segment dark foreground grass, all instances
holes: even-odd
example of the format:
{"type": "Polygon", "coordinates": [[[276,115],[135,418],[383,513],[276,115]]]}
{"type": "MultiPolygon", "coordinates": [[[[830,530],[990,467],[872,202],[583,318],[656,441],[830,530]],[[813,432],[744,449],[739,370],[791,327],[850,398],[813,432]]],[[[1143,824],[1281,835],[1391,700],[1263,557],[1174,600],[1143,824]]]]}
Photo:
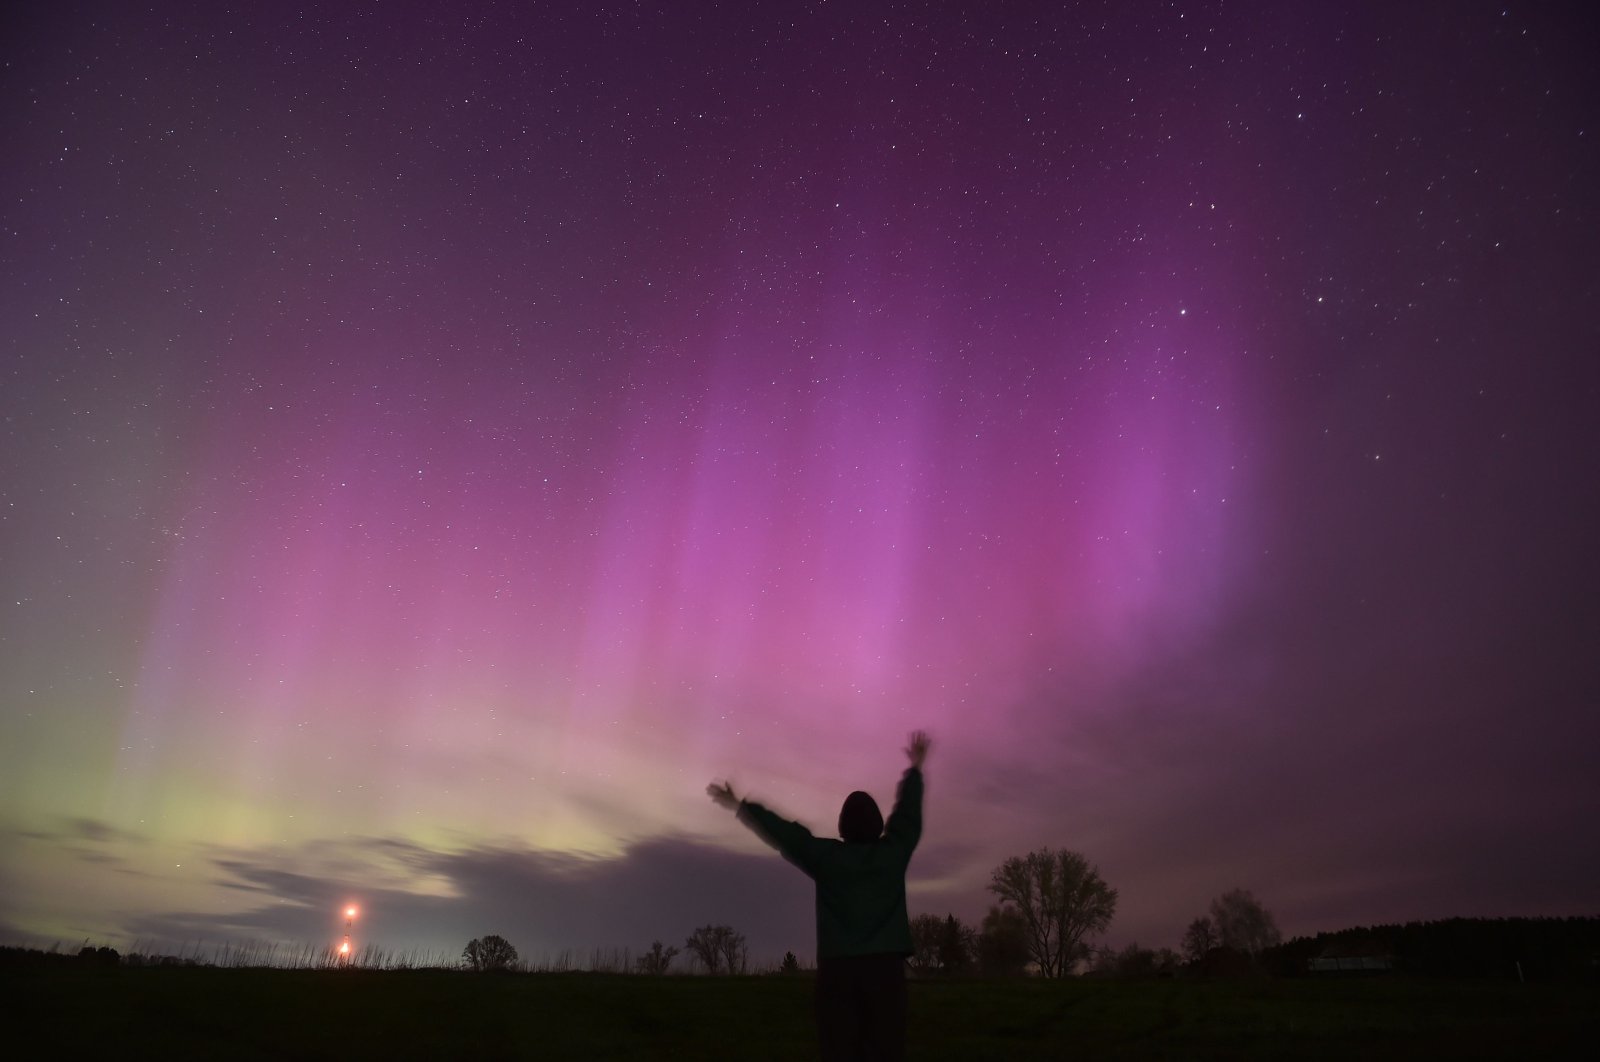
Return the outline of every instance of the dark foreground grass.
{"type": "MultiPolygon", "coordinates": [[[[802,1060],[816,1058],[808,979],[639,977],[585,974],[483,976],[444,971],[303,971],[185,968],[83,969],[63,967],[0,973],[9,1030],[9,1057],[219,1059],[587,1059],[802,1060]],[[10,1053],[20,1041],[31,1046],[29,1054],[10,1053]]],[[[1595,984],[1374,980],[912,982],[910,1059],[927,1060],[1138,1059],[1236,1059],[1589,1058],[1600,1034],[1600,991],[1595,984]]]]}

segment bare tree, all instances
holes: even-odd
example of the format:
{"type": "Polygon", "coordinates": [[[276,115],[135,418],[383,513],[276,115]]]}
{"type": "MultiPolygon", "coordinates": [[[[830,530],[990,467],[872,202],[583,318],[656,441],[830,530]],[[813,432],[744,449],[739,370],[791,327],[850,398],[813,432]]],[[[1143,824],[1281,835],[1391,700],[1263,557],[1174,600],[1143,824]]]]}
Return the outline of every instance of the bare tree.
{"type": "Polygon", "coordinates": [[[1199,963],[1218,944],[1214,927],[1209,918],[1201,917],[1192,921],[1185,932],[1181,944],[1185,960],[1191,963],[1199,963]]]}
{"type": "Polygon", "coordinates": [[[510,970],[518,960],[517,950],[506,940],[498,935],[488,935],[471,940],[463,950],[462,959],[472,969],[479,972],[490,972],[510,970]]]}
{"type": "Polygon", "coordinates": [[[1219,945],[1256,957],[1264,950],[1281,942],[1281,935],[1271,915],[1249,890],[1236,888],[1213,900],[1210,906],[1210,921],[1214,924],[1219,945]]]}
{"type": "Polygon", "coordinates": [[[720,942],[723,967],[727,973],[741,975],[745,973],[747,968],[747,949],[745,936],[726,926],[717,927],[723,931],[720,942]]]}
{"type": "Polygon", "coordinates": [[[745,972],[747,961],[746,937],[727,925],[707,926],[698,928],[686,941],[686,948],[706,969],[709,974],[724,972],[736,974],[745,972]]]}
{"type": "Polygon", "coordinates": [[[988,888],[1022,915],[1030,955],[1044,977],[1059,977],[1069,972],[1084,953],[1084,936],[1103,931],[1112,920],[1118,895],[1080,853],[1064,850],[1057,852],[1045,848],[1022,857],[1011,857],[995,870],[988,888]]]}
{"type": "Polygon", "coordinates": [[[722,928],[708,925],[697,929],[686,941],[686,950],[705,967],[708,973],[715,974],[719,972],[721,961],[721,932],[722,928]]]}
{"type": "Polygon", "coordinates": [[[658,976],[666,973],[674,957],[679,953],[679,949],[675,947],[663,947],[663,943],[658,940],[653,942],[651,949],[639,957],[637,961],[637,968],[641,973],[658,976]]]}

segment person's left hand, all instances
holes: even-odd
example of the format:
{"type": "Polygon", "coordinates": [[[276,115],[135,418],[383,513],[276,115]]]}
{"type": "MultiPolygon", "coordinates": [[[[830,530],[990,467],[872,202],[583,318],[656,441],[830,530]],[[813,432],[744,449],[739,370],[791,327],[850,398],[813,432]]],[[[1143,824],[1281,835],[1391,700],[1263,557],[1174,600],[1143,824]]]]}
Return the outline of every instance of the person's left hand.
{"type": "Polygon", "coordinates": [[[734,793],[730,782],[721,784],[713,783],[707,786],[706,792],[718,805],[730,809],[737,809],[741,801],[734,793]]]}

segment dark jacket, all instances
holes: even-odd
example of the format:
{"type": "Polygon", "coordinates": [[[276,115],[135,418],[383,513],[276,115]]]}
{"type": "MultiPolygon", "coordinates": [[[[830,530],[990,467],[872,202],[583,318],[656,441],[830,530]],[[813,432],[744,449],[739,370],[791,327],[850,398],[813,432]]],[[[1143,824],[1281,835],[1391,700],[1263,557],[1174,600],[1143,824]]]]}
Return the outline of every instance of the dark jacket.
{"type": "Polygon", "coordinates": [[[737,817],[815,881],[818,956],[825,957],[889,953],[907,955],[913,953],[905,891],[905,872],[922,830],[923,777],[914,766],[904,772],[882,839],[870,843],[849,843],[833,838],[817,838],[802,825],[785,819],[754,802],[742,801],[737,817]]]}

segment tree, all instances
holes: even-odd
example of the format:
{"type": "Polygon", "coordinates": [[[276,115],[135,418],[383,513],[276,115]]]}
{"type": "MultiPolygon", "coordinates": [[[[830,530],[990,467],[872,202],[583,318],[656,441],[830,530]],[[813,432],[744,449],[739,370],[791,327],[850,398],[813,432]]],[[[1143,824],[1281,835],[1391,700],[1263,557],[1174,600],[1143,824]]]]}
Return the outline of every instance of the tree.
{"type": "Polygon", "coordinates": [[[120,961],[120,953],[108,946],[97,947],[85,945],[78,954],[78,958],[85,963],[105,967],[116,967],[120,961]]]}
{"type": "Polygon", "coordinates": [[[928,914],[919,914],[910,920],[910,929],[913,951],[909,958],[909,964],[915,970],[923,972],[930,971],[938,965],[938,951],[943,928],[943,920],[936,915],[928,914]]]}
{"type": "Polygon", "coordinates": [[[1217,944],[1215,929],[1209,918],[1201,917],[1192,921],[1185,932],[1181,944],[1184,957],[1189,963],[1200,963],[1217,944]]]}
{"type": "Polygon", "coordinates": [[[656,976],[665,974],[673,958],[679,953],[679,949],[675,947],[663,947],[663,943],[658,940],[653,942],[651,949],[639,957],[636,964],[639,971],[644,974],[656,976]]]}
{"type": "Polygon", "coordinates": [[[731,974],[744,972],[746,968],[747,950],[745,936],[726,925],[712,926],[708,925],[698,929],[686,940],[686,948],[712,975],[725,971],[731,974]]]}
{"type": "Polygon", "coordinates": [[[971,929],[960,922],[953,914],[949,914],[941,925],[938,948],[938,963],[947,974],[965,971],[972,964],[976,949],[975,935],[971,929]]]}
{"type": "Polygon", "coordinates": [[[462,953],[464,962],[472,969],[479,972],[492,972],[510,970],[516,962],[518,957],[516,949],[502,937],[495,935],[490,935],[474,939],[467,944],[462,953]]]}
{"type": "Polygon", "coordinates": [[[744,935],[724,926],[719,928],[724,930],[721,942],[721,951],[724,970],[730,974],[745,974],[747,966],[747,954],[746,939],[744,935]]]}
{"type": "Polygon", "coordinates": [[[1018,976],[1024,972],[1028,959],[1027,931],[1022,915],[1012,906],[993,905],[984,918],[976,942],[976,952],[979,966],[984,975],[994,977],[1018,976]]]}
{"type": "Polygon", "coordinates": [[[910,924],[913,952],[908,961],[912,968],[920,972],[942,971],[946,973],[955,973],[971,967],[977,949],[976,934],[951,913],[941,919],[938,915],[924,914],[913,918],[910,924]]]}
{"type": "Polygon", "coordinates": [[[689,953],[705,967],[708,973],[715,974],[719,971],[721,959],[720,931],[722,927],[708,926],[698,928],[687,940],[685,946],[689,953]]]}
{"type": "Polygon", "coordinates": [[[788,976],[798,975],[800,971],[798,960],[792,951],[786,951],[786,952],[779,969],[780,974],[788,976]]]}
{"type": "Polygon", "coordinates": [[[1256,957],[1264,950],[1281,942],[1281,935],[1271,915],[1249,890],[1236,888],[1213,900],[1210,906],[1210,920],[1214,925],[1219,945],[1256,957]]]}
{"type": "Polygon", "coordinates": [[[1011,857],[993,872],[989,889],[1020,913],[1024,924],[1028,953],[1044,977],[1059,977],[1069,972],[1084,953],[1084,936],[1103,931],[1111,923],[1118,895],[1080,853],[1064,850],[1057,852],[1045,848],[1022,857],[1011,857]]]}

